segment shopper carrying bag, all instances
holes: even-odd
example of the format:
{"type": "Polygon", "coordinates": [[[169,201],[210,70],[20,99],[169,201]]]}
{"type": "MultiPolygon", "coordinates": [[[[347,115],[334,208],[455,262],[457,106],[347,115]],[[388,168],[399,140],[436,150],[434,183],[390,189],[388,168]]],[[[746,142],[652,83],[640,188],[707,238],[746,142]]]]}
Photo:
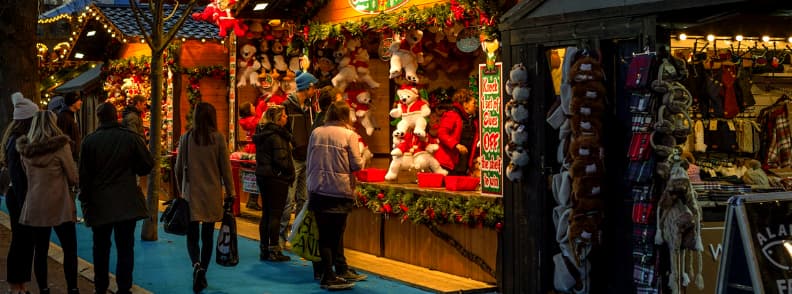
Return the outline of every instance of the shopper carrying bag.
{"type": "Polygon", "coordinates": [[[218,236],[216,247],[216,262],[222,266],[236,266],[239,262],[239,256],[237,236],[237,230],[236,221],[231,208],[233,204],[233,197],[226,197],[224,205],[224,214],[218,236]]]}

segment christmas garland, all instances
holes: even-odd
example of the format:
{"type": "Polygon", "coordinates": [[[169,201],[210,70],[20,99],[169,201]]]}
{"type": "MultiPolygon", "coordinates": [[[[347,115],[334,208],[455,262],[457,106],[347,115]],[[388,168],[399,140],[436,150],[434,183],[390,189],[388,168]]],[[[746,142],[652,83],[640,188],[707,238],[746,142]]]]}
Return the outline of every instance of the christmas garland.
{"type": "Polygon", "coordinates": [[[375,213],[382,213],[397,217],[403,221],[410,221],[417,224],[466,224],[472,227],[481,227],[486,226],[500,232],[503,225],[504,210],[501,199],[486,197],[453,197],[427,190],[417,194],[407,190],[391,188],[387,189],[378,186],[362,183],[358,184],[355,195],[355,206],[368,208],[375,213]]]}
{"type": "Polygon", "coordinates": [[[308,24],[308,40],[312,43],[332,38],[341,39],[347,36],[362,36],[370,32],[384,33],[389,32],[401,32],[413,29],[426,29],[432,26],[449,26],[456,22],[463,22],[465,27],[478,26],[483,39],[497,39],[497,31],[496,24],[498,5],[489,3],[494,1],[482,1],[468,0],[456,1],[452,0],[449,4],[437,4],[431,7],[419,9],[415,6],[390,12],[384,12],[371,17],[366,17],[353,21],[349,21],[339,24],[332,24],[313,22],[308,24]]]}

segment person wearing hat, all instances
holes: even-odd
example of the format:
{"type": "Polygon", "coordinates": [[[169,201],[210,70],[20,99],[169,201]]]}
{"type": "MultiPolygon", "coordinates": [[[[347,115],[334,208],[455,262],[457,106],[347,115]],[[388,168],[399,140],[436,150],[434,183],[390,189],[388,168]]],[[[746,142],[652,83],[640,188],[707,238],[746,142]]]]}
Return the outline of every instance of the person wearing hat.
{"type": "MultiPolygon", "coordinates": [[[[8,251],[7,264],[7,280],[9,284],[9,293],[27,293],[26,284],[31,281],[31,272],[33,264],[34,252],[47,252],[48,248],[35,248],[33,240],[33,228],[19,223],[20,214],[26,198],[27,190],[27,177],[23,168],[20,154],[16,146],[16,139],[28,133],[30,129],[33,117],[39,109],[37,105],[17,92],[12,94],[11,100],[14,107],[13,114],[13,119],[4,132],[0,154],[0,161],[8,170],[10,185],[5,195],[6,203],[9,212],[11,227],[11,240],[8,251]]],[[[42,273],[41,265],[46,265],[47,254],[34,254],[45,263],[36,263],[36,273],[42,273]]],[[[43,278],[37,275],[37,279],[43,278]]]]}
{"type": "Polygon", "coordinates": [[[144,129],[142,119],[142,115],[146,108],[146,97],[139,95],[134,95],[130,100],[128,104],[124,110],[123,109],[122,125],[127,128],[133,131],[139,135],[145,138],[144,129]]]}
{"type": "Polygon", "coordinates": [[[57,125],[64,134],[68,135],[71,140],[70,145],[72,153],[75,163],[78,162],[79,156],[79,150],[81,142],[81,132],[75,117],[75,113],[80,110],[83,102],[81,97],[74,93],[69,93],[64,96],[64,103],[65,107],[57,114],[57,125]]]}
{"type": "Polygon", "coordinates": [[[134,232],[138,221],[148,216],[148,212],[143,193],[135,181],[135,176],[145,176],[153,169],[154,161],[142,137],[133,130],[124,127],[118,122],[116,107],[109,103],[101,103],[96,110],[99,126],[96,131],[86,136],[83,142],[79,165],[79,177],[86,180],[81,181],[79,198],[84,209],[85,222],[93,230],[93,251],[95,278],[95,293],[105,293],[109,285],[109,263],[111,244],[111,236],[114,236],[117,253],[116,278],[118,293],[131,293],[134,259],[134,232]]]}
{"type": "Polygon", "coordinates": [[[296,91],[289,94],[287,100],[282,104],[286,109],[288,119],[285,127],[292,135],[293,150],[292,154],[295,170],[295,178],[294,183],[290,186],[287,201],[283,211],[280,227],[280,233],[284,243],[289,233],[291,213],[299,214],[299,210],[301,209],[307,198],[306,179],[306,164],[308,140],[310,136],[313,118],[313,112],[309,103],[309,99],[315,96],[318,79],[308,72],[297,72],[295,80],[296,86],[296,91]]]}

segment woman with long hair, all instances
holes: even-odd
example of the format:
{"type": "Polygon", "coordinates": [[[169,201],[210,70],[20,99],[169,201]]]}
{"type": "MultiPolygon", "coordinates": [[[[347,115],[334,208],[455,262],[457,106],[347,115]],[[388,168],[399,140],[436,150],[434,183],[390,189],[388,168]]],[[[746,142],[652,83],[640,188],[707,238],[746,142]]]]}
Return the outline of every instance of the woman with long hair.
{"type": "MultiPolygon", "coordinates": [[[[49,246],[51,232],[54,228],[62,247],[64,256],[63,267],[69,293],[78,293],[77,276],[76,204],[70,193],[70,187],[79,184],[76,164],[72,157],[69,137],[60,130],[56,124],[57,117],[52,111],[38,111],[33,118],[29,132],[17,139],[17,148],[20,154],[27,179],[27,196],[20,215],[19,223],[33,227],[35,248],[45,248],[49,246]]],[[[36,277],[41,293],[48,293],[46,258],[35,258],[36,277]]],[[[47,256],[46,251],[37,251],[36,256],[47,256]]]]}
{"type": "MultiPolygon", "coordinates": [[[[7,259],[7,280],[9,284],[9,294],[27,293],[26,283],[31,281],[31,268],[34,255],[33,228],[19,223],[19,219],[27,191],[27,179],[22,164],[21,158],[16,145],[16,139],[29,132],[33,117],[39,109],[34,103],[17,92],[12,95],[12,102],[14,106],[13,118],[3,134],[0,151],[0,162],[7,170],[10,180],[10,184],[5,194],[6,202],[10,217],[11,227],[11,241],[9,247],[7,259]]],[[[44,259],[46,267],[47,254],[39,254],[44,259]]],[[[48,247],[40,249],[45,252],[48,247]]],[[[36,270],[37,275],[42,270],[36,270]]]]}
{"type": "Polygon", "coordinates": [[[181,194],[189,203],[191,223],[189,225],[187,235],[187,247],[193,268],[193,290],[198,293],[207,287],[206,272],[212,258],[214,231],[215,223],[222,221],[224,195],[235,197],[234,184],[232,180],[229,153],[224,136],[217,129],[216,109],[210,103],[200,102],[195,107],[193,118],[192,128],[180,137],[175,169],[176,179],[181,185],[181,194]]]}
{"type": "Polygon", "coordinates": [[[259,226],[260,242],[260,259],[270,261],[290,261],[289,257],[282,254],[282,249],[279,244],[279,235],[280,221],[287,198],[289,188],[295,177],[295,169],[292,159],[292,136],[285,127],[288,117],[283,106],[279,105],[273,105],[268,108],[262,117],[253,140],[256,146],[256,179],[263,201],[262,215],[259,226]]]}
{"type": "Polygon", "coordinates": [[[333,290],[346,289],[354,286],[353,281],[365,280],[366,276],[357,273],[348,267],[344,259],[343,238],[347,217],[354,203],[353,192],[355,188],[355,179],[352,173],[361,169],[364,162],[358,144],[360,137],[354,130],[351,120],[349,105],[344,101],[335,101],[328,107],[325,124],[313,130],[308,143],[307,170],[308,209],[315,213],[319,234],[319,244],[321,261],[315,268],[321,271],[320,288],[333,290]]]}

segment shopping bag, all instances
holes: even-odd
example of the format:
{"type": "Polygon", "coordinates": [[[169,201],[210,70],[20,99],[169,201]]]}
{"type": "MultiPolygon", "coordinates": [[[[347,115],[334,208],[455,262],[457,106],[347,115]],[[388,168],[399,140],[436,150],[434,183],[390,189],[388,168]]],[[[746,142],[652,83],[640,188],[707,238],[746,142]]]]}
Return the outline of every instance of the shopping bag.
{"type": "Polygon", "coordinates": [[[177,198],[172,200],[169,205],[163,213],[161,220],[165,232],[168,233],[178,235],[186,235],[190,221],[189,203],[183,198],[177,198]]]}
{"type": "Polygon", "coordinates": [[[299,230],[299,226],[300,226],[304,218],[306,213],[308,210],[308,202],[307,200],[299,211],[300,212],[296,215],[291,228],[289,235],[287,236],[287,240],[291,243],[293,243],[293,239],[299,230]]]}
{"type": "Polygon", "coordinates": [[[319,234],[314,212],[303,209],[300,214],[303,216],[298,227],[294,230],[290,236],[291,248],[291,252],[309,261],[321,261],[319,250],[319,234]]]}
{"type": "Polygon", "coordinates": [[[236,220],[232,212],[228,209],[226,209],[223,216],[222,223],[220,228],[216,246],[216,263],[222,266],[236,266],[239,261],[236,220]]]}

